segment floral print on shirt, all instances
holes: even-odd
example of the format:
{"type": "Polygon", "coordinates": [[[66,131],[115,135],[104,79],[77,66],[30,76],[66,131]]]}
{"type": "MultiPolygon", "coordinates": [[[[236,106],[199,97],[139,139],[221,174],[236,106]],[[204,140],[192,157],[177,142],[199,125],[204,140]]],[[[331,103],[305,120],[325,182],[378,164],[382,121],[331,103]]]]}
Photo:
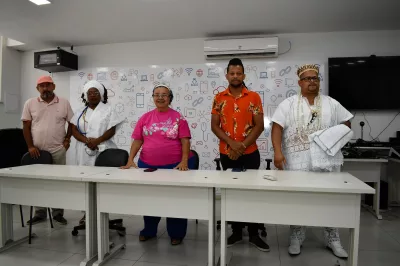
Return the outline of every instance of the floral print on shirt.
{"type": "Polygon", "coordinates": [[[150,127],[144,126],[143,127],[143,134],[146,136],[153,135],[154,133],[159,132],[167,137],[171,139],[175,139],[178,137],[179,129],[179,122],[181,118],[177,118],[173,123],[171,118],[170,118],[166,121],[157,123],[153,123],[150,127]]]}

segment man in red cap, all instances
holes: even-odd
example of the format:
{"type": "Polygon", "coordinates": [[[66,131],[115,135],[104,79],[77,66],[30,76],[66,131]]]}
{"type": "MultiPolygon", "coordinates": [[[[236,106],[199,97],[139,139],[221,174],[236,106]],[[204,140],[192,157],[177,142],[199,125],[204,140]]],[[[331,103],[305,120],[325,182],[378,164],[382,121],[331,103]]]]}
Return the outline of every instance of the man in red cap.
{"type": "MultiPolygon", "coordinates": [[[[39,150],[49,151],[52,154],[53,164],[66,165],[66,153],[70,144],[70,138],[72,133],[69,121],[74,116],[69,101],[59,97],[54,94],[55,84],[50,76],[43,76],[38,79],[36,87],[41,96],[29,99],[25,104],[22,115],[24,137],[28,147],[30,155],[34,158],[41,156],[39,150]],[[68,128],[66,133],[65,127],[67,121],[68,123],[68,128]]],[[[46,208],[40,207],[35,207],[35,215],[29,223],[35,224],[46,220],[47,216],[46,208]]],[[[53,219],[58,223],[65,225],[68,221],[63,217],[64,209],[53,209],[52,210],[53,219]]]]}

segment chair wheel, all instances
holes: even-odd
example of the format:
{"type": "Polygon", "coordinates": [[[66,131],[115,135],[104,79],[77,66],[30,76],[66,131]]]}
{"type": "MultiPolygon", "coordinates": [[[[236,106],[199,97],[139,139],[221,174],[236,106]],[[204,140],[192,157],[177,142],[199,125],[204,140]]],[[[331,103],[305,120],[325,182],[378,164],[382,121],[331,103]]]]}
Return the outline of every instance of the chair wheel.
{"type": "Polygon", "coordinates": [[[78,231],[76,230],[74,230],[70,233],[74,236],[77,236],[78,235],[78,231]]]}
{"type": "Polygon", "coordinates": [[[262,231],[261,234],[261,236],[265,238],[266,236],[267,238],[267,232],[266,231],[262,231]]]}
{"type": "Polygon", "coordinates": [[[117,231],[118,235],[121,236],[125,236],[126,235],[126,231],[125,230],[123,231],[117,231]]]}
{"type": "Polygon", "coordinates": [[[221,229],[221,225],[219,223],[217,226],[217,230],[220,230],[221,229]]]}

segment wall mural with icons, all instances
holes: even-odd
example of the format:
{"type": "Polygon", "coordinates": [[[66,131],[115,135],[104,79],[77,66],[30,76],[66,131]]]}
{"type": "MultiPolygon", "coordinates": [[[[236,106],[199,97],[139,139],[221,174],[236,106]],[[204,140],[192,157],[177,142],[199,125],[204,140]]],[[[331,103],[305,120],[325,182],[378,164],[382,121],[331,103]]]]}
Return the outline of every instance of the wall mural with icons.
{"type": "MultiPolygon", "coordinates": [[[[197,151],[200,157],[200,169],[215,169],[214,159],[219,157],[218,146],[219,141],[212,132],[210,126],[211,108],[214,95],[225,90],[228,85],[225,75],[226,63],[215,63],[182,65],[138,67],[122,68],[101,68],[85,69],[75,72],[71,72],[70,81],[70,101],[74,111],[82,105],[81,96],[84,84],[90,80],[95,79],[104,84],[108,91],[109,101],[120,115],[126,118],[122,126],[116,133],[114,140],[120,148],[130,151],[131,135],[136,124],[141,115],[155,108],[151,95],[153,87],[161,83],[170,85],[174,94],[172,107],[186,117],[192,134],[191,148],[197,151]]],[[[274,158],[270,135],[270,120],[279,103],[285,99],[299,92],[296,73],[298,67],[306,63],[319,63],[317,62],[249,62],[244,61],[246,78],[245,82],[248,88],[259,93],[263,104],[265,116],[265,124],[266,128],[257,142],[261,155],[261,170],[266,168],[265,158],[274,158]]],[[[325,93],[324,64],[320,64],[321,91],[325,93]]]]}

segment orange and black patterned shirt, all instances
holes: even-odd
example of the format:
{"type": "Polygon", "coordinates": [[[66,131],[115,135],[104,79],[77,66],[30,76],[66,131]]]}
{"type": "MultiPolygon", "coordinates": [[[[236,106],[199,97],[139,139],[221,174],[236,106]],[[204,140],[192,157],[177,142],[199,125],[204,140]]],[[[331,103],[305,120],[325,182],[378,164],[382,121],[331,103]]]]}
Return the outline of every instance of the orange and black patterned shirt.
{"type": "MultiPolygon", "coordinates": [[[[223,131],[232,139],[239,142],[243,142],[250,133],[254,127],[254,123],[253,116],[256,115],[263,114],[263,108],[261,99],[258,93],[251,91],[244,87],[243,88],[241,94],[236,98],[230,93],[229,86],[226,90],[216,95],[214,98],[212,109],[212,114],[220,115],[220,125],[223,131]]],[[[228,144],[221,140],[219,148],[221,154],[229,154],[229,148],[228,144]]],[[[249,154],[257,150],[257,144],[254,143],[247,147],[244,154],[249,154]]]]}

